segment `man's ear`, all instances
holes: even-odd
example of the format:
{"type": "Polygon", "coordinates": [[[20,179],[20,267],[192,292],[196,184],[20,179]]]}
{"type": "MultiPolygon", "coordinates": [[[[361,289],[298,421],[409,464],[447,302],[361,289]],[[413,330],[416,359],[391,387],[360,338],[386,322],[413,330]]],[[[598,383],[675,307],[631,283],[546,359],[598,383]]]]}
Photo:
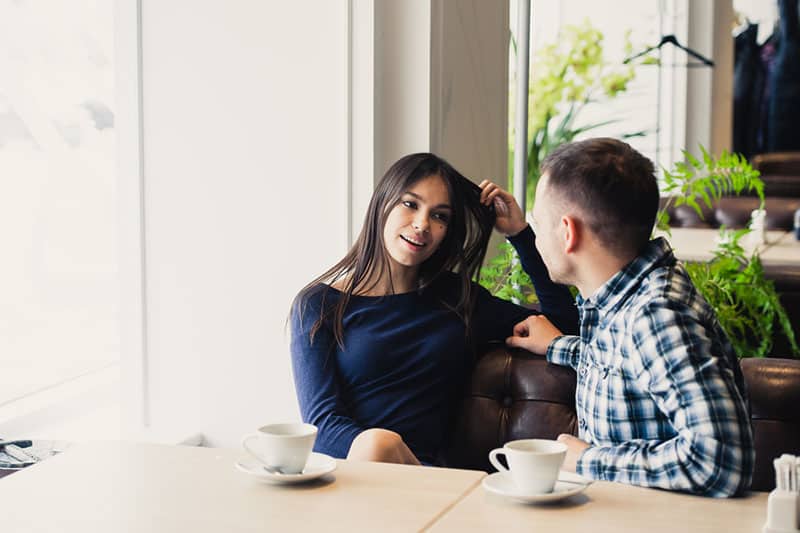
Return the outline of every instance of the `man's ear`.
{"type": "Polygon", "coordinates": [[[580,222],[571,215],[564,215],[561,219],[561,227],[564,238],[563,242],[564,246],[564,252],[568,254],[576,251],[582,238],[580,222]]]}

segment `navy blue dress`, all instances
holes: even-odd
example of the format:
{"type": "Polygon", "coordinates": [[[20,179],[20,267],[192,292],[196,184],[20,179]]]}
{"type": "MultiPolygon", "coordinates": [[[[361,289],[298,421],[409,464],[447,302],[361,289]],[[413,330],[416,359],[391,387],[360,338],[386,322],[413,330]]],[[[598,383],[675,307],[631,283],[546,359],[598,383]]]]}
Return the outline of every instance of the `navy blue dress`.
{"type": "MultiPolygon", "coordinates": [[[[323,325],[311,343],[308,332],[319,317],[324,294],[325,305],[334,305],[342,293],[323,285],[291,312],[291,352],[296,390],[303,420],[317,426],[319,430],[314,450],[340,458],[345,457],[354,438],[368,428],[382,428],[397,432],[419,460],[428,464],[435,464],[464,384],[472,367],[476,350],[489,341],[503,340],[510,335],[515,324],[536,312],[492,296],[484,287],[474,286],[477,297],[468,341],[463,321],[445,304],[455,301],[460,290],[458,278],[452,274],[444,274],[423,291],[378,297],[352,296],[343,320],[344,350],[338,348],[328,323],[323,325]]],[[[518,251],[523,268],[531,275],[544,313],[565,333],[577,333],[577,311],[568,289],[551,281],[534,245],[534,233],[527,228],[510,240],[518,251]]]]}

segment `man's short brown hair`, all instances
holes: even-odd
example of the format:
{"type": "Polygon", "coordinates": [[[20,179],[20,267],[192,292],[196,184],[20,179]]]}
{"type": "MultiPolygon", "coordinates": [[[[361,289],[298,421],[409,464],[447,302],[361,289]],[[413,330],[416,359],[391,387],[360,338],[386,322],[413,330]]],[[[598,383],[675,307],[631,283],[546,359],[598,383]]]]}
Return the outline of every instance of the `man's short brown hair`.
{"type": "Polygon", "coordinates": [[[659,192],[652,162],[626,143],[612,138],[596,138],[561,145],[547,156],[541,166],[542,175],[547,174],[548,180],[547,185],[563,199],[580,209],[583,220],[603,244],[619,252],[632,252],[638,254],[650,240],[659,204],[659,192]]]}

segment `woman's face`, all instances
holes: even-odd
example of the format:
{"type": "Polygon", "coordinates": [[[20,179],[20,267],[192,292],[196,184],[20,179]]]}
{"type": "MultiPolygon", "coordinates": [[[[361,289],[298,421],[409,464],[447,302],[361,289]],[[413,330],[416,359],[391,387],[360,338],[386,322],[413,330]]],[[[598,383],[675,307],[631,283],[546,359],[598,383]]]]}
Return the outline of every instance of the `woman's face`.
{"type": "Polygon", "coordinates": [[[390,211],[383,230],[383,236],[386,249],[394,267],[402,267],[416,269],[437,250],[446,235],[452,210],[447,185],[439,175],[432,175],[418,181],[401,195],[400,202],[390,211]]]}

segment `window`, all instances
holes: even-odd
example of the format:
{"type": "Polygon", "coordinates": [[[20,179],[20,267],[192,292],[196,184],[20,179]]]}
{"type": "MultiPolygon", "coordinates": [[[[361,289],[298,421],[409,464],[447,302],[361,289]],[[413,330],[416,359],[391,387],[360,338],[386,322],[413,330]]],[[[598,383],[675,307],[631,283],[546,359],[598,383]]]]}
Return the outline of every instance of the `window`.
{"type": "MultiPolygon", "coordinates": [[[[614,99],[606,101],[601,94],[598,102],[585,106],[576,120],[576,126],[612,121],[607,125],[591,129],[578,138],[601,136],[620,137],[638,132],[642,135],[627,139],[629,143],[656,163],[656,167],[670,167],[674,161],[683,160],[681,153],[685,142],[686,55],[670,46],[662,48],[662,68],[655,65],[643,65],[636,68],[636,76],[626,91],[614,99]]],[[[560,30],[567,25],[581,25],[587,20],[604,35],[603,50],[606,60],[612,64],[621,66],[627,54],[625,50],[625,35],[629,31],[634,53],[658,43],[662,35],[675,34],[680,42],[686,43],[687,21],[686,0],[621,0],[609,8],[609,3],[590,0],[562,0],[558,2],[533,1],[531,7],[531,61],[535,61],[536,53],[546,45],[557,41],[560,30]]],[[[516,29],[516,2],[512,0],[510,12],[512,32],[516,29]]],[[[513,73],[515,62],[512,58],[511,67],[513,73]]],[[[536,75],[532,66],[531,75],[536,75]]]]}
{"type": "Polygon", "coordinates": [[[0,0],[0,197],[0,407],[8,413],[16,401],[116,365],[119,359],[117,233],[115,181],[113,2],[81,0],[0,0]]]}

